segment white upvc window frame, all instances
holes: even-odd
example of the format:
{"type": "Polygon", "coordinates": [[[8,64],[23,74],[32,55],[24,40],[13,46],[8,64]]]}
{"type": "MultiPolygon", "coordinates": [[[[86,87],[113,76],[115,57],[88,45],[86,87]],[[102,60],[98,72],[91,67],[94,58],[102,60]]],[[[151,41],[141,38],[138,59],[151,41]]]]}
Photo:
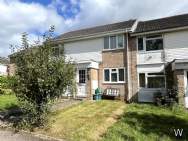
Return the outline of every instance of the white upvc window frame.
{"type": "Polygon", "coordinates": [[[114,84],[121,83],[126,83],[126,70],[125,72],[126,68],[122,67],[119,68],[104,68],[103,71],[103,83],[110,83],[114,84]],[[111,77],[112,72],[113,74],[112,70],[115,69],[116,69],[117,77],[117,82],[112,82],[111,77]],[[124,81],[119,81],[119,69],[123,69],[124,71],[124,81]],[[105,81],[105,70],[109,70],[109,81],[105,81]]]}
{"type": "Polygon", "coordinates": [[[61,44],[56,45],[58,46],[53,46],[52,49],[53,52],[53,49],[58,49],[58,55],[57,56],[53,54],[53,57],[59,57],[63,54],[61,54],[61,48],[64,46],[61,44]]]}
{"type": "Polygon", "coordinates": [[[137,48],[137,52],[141,53],[145,52],[143,53],[148,52],[148,53],[151,52],[162,52],[160,51],[164,50],[164,36],[162,35],[155,35],[160,37],[151,38],[147,38],[147,36],[138,36],[136,40],[137,48]],[[146,51],[146,41],[151,40],[155,40],[156,39],[162,39],[163,41],[163,49],[157,50],[146,51]],[[139,38],[143,38],[143,50],[138,50],[138,40],[139,38]]]}
{"type": "Polygon", "coordinates": [[[105,36],[106,38],[107,36],[109,40],[107,41],[109,42],[108,45],[108,49],[105,49],[103,46],[103,51],[114,50],[120,49],[124,49],[125,47],[125,36],[122,32],[122,34],[118,34],[105,36]],[[109,47],[111,46],[110,42],[110,38],[111,36],[115,36],[116,38],[116,48],[112,49],[109,47]],[[118,46],[118,36],[119,36],[122,35],[123,37],[123,46],[121,47],[118,46]]]}
{"type": "Polygon", "coordinates": [[[139,88],[153,89],[162,89],[166,88],[166,77],[165,73],[161,75],[149,75],[149,73],[163,73],[161,72],[142,72],[144,73],[141,72],[139,73],[138,74],[138,79],[140,80],[140,75],[139,74],[145,74],[145,87],[140,87],[140,82],[139,80],[138,82],[139,88]],[[164,77],[165,83],[165,84],[164,88],[148,88],[148,78],[151,77],[164,77]]]}

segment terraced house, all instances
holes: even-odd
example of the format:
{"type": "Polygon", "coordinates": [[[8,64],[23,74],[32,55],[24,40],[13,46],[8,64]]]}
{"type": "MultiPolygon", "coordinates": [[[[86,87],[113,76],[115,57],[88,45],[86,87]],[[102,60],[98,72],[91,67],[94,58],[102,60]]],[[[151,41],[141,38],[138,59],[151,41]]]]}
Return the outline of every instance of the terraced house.
{"type": "Polygon", "coordinates": [[[111,24],[73,31],[58,36],[54,41],[58,44],[54,49],[57,56],[61,55],[61,48],[64,47],[67,58],[75,62],[77,74],[76,76],[77,88],[77,97],[91,99],[95,89],[99,87],[104,90],[108,90],[107,94],[119,95],[121,100],[130,101],[149,102],[153,102],[154,93],[161,92],[164,96],[167,92],[167,88],[177,87],[180,100],[183,101],[184,96],[186,93],[188,77],[188,14],[183,15],[181,15],[146,21],[142,21],[132,20],[111,24]]]}

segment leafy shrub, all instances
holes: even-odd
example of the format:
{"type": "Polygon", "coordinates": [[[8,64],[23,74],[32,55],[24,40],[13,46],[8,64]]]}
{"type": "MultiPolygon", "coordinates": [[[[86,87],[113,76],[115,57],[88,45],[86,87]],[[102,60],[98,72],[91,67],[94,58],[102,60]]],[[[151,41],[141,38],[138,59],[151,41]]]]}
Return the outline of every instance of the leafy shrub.
{"type": "Polygon", "coordinates": [[[4,88],[4,89],[8,87],[8,77],[2,76],[0,76],[0,88],[4,88]]]}
{"type": "Polygon", "coordinates": [[[0,76],[0,88],[5,89],[10,89],[12,84],[13,84],[13,80],[14,82],[15,80],[13,76],[0,76]]]}
{"type": "Polygon", "coordinates": [[[166,105],[172,107],[173,105],[178,103],[178,92],[176,88],[171,88],[173,89],[168,89],[167,91],[167,95],[164,95],[159,91],[155,93],[154,94],[154,99],[155,103],[157,106],[166,105]]]}
{"type": "MultiPolygon", "coordinates": [[[[71,62],[65,61],[66,59],[63,53],[61,57],[52,57],[53,52],[52,51],[52,45],[50,36],[45,37],[45,42],[41,45],[32,49],[28,47],[27,38],[26,34],[23,34],[22,41],[24,51],[23,51],[17,56],[15,60],[16,64],[16,71],[14,83],[12,87],[19,101],[22,102],[21,107],[24,113],[24,117],[20,125],[27,125],[28,127],[39,126],[43,125],[48,111],[48,103],[60,97],[67,89],[67,87],[73,87],[75,75],[75,71],[74,66],[71,62]]],[[[51,35],[51,29],[48,34],[51,35]]]]}

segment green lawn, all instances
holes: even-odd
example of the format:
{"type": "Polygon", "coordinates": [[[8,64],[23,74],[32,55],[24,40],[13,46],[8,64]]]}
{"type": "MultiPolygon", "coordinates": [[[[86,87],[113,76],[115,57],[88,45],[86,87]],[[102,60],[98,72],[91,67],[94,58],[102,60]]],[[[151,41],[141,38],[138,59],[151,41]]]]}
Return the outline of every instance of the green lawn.
{"type": "Polygon", "coordinates": [[[64,139],[78,141],[76,140],[82,141],[86,140],[89,141],[98,140],[102,134],[106,132],[107,128],[113,124],[116,120],[117,117],[118,119],[118,115],[122,114],[125,105],[123,102],[117,101],[100,101],[96,102],[90,101],[86,101],[79,104],[54,113],[50,116],[50,121],[46,128],[41,130],[36,131],[36,132],[44,134],[58,138],[62,138],[64,139]]]}
{"type": "MultiPolygon", "coordinates": [[[[104,101],[93,102],[95,101],[85,101],[79,104],[54,112],[49,115],[49,123],[42,128],[34,130],[37,133],[44,134],[52,137],[76,141],[93,141],[97,140],[108,141],[169,141],[176,141],[177,139],[175,138],[174,129],[183,129],[183,140],[188,140],[188,112],[180,108],[173,108],[173,110],[169,108],[163,107],[158,107],[153,105],[145,104],[126,104],[122,102],[118,101],[104,101]]],[[[17,98],[13,95],[0,95],[0,110],[5,110],[18,105],[17,98]]]]}
{"type": "Polygon", "coordinates": [[[0,95],[0,110],[2,111],[7,110],[18,105],[18,102],[16,96],[12,94],[2,94],[4,95],[0,95]]]}
{"type": "Polygon", "coordinates": [[[180,140],[188,140],[188,115],[187,111],[177,109],[171,110],[169,108],[161,107],[157,107],[153,105],[139,104],[131,104],[126,107],[125,111],[120,120],[111,127],[108,130],[104,136],[102,140],[105,141],[126,141],[124,140],[133,141],[176,141],[177,139],[175,138],[174,129],[180,128],[179,129],[183,128],[183,139],[180,140]]]}

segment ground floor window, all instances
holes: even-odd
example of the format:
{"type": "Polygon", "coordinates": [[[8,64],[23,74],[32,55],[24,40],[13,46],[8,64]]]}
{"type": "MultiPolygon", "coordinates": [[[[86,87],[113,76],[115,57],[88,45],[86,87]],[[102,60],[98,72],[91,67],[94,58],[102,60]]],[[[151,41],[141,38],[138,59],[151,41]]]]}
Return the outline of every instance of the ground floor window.
{"type": "Polygon", "coordinates": [[[125,82],[125,69],[123,68],[106,68],[105,70],[104,68],[104,72],[103,79],[104,77],[104,82],[113,83],[121,83],[125,82]]]}
{"type": "Polygon", "coordinates": [[[165,88],[165,77],[164,73],[140,73],[139,76],[139,86],[143,88],[165,88]]]}

